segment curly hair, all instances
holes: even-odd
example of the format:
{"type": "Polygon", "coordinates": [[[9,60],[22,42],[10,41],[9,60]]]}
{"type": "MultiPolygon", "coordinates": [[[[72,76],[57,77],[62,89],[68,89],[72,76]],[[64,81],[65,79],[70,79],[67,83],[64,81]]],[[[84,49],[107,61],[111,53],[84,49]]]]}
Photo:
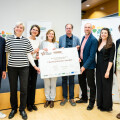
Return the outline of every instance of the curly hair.
{"type": "Polygon", "coordinates": [[[108,28],[102,28],[100,34],[100,36],[98,42],[98,48],[99,46],[100,45],[102,41],[101,34],[102,31],[105,30],[108,32],[107,43],[106,41],[105,49],[111,48],[113,43],[112,41],[112,37],[110,32],[108,28]]]}

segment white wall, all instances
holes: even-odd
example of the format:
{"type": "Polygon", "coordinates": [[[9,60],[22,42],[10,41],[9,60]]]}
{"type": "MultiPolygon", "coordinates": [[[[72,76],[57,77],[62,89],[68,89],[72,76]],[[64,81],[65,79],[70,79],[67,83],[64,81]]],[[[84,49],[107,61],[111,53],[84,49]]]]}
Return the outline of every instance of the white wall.
{"type": "MultiPolygon", "coordinates": [[[[52,29],[54,29],[56,33],[57,39],[58,41],[59,36],[65,34],[65,30],[64,27],[66,23],[71,23],[75,26],[74,27],[73,33],[79,37],[80,37],[80,33],[81,17],[81,0],[2,0],[0,4],[1,4],[0,9],[0,16],[1,14],[0,21],[0,33],[3,29],[6,32],[13,32],[13,29],[14,25],[17,21],[21,21],[25,23],[26,26],[28,20],[29,21],[43,21],[43,20],[52,22],[52,29]]],[[[26,30],[24,33],[25,37],[26,35],[26,30]]]]}

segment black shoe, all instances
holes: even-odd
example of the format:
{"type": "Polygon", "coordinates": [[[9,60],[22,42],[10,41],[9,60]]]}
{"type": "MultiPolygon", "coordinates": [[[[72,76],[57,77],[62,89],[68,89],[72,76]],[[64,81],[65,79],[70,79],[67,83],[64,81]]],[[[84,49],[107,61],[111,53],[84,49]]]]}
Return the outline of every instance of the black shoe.
{"type": "Polygon", "coordinates": [[[103,107],[97,107],[98,110],[99,108],[99,110],[103,107]]]}
{"type": "Polygon", "coordinates": [[[107,110],[103,108],[100,108],[100,111],[104,111],[103,112],[107,110]]]}
{"type": "Polygon", "coordinates": [[[76,103],[87,103],[87,100],[85,100],[81,98],[81,99],[76,101],[76,103]]]}
{"type": "Polygon", "coordinates": [[[32,105],[32,109],[36,111],[39,109],[34,105],[32,105]]]}
{"type": "Polygon", "coordinates": [[[20,111],[20,115],[21,115],[23,120],[27,120],[27,115],[25,111],[23,110],[24,111],[20,111]]]}
{"type": "Polygon", "coordinates": [[[11,111],[8,117],[10,119],[12,119],[17,112],[17,110],[11,110],[11,111]]]}
{"type": "Polygon", "coordinates": [[[87,110],[92,110],[93,109],[93,105],[88,105],[87,110]]]}
{"type": "Polygon", "coordinates": [[[105,111],[110,112],[112,111],[112,108],[110,108],[105,111]]]}
{"type": "Polygon", "coordinates": [[[105,111],[108,112],[112,111],[112,108],[106,109],[105,108],[101,108],[100,111],[104,111],[103,112],[105,111]]]}
{"type": "Polygon", "coordinates": [[[29,105],[27,108],[28,111],[32,112],[32,110],[33,110],[31,106],[29,105]]]}

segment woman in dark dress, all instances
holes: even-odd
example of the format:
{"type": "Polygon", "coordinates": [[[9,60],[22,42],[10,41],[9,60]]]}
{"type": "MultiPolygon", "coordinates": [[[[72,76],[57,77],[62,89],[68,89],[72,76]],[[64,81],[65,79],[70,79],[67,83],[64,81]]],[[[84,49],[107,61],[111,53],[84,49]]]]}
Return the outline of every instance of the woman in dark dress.
{"type": "Polygon", "coordinates": [[[103,28],[101,31],[99,39],[99,42],[97,54],[97,58],[96,75],[97,92],[97,105],[98,109],[100,109],[102,111],[112,111],[112,104],[113,106],[112,99],[112,93],[113,77],[113,63],[115,51],[115,46],[113,42],[112,43],[112,39],[111,34],[108,28],[103,28]]]}

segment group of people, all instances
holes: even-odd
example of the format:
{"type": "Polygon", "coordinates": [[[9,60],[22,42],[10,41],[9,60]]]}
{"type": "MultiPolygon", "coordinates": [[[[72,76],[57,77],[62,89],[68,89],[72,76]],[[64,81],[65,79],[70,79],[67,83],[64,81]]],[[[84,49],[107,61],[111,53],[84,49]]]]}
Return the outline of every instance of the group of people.
{"type": "MultiPolygon", "coordinates": [[[[82,93],[82,97],[78,100],[74,102],[74,75],[62,77],[63,99],[60,103],[61,106],[64,106],[68,100],[68,92],[67,81],[69,78],[69,101],[72,106],[76,106],[76,103],[88,103],[87,89],[87,85],[89,86],[90,92],[89,105],[87,106],[87,110],[92,110],[95,103],[95,98],[97,101],[97,108],[101,111],[112,111],[113,102],[112,101],[112,95],[113,73],[113,63],[115,51],[115,45],[112,40],[111,34],[108,28],[103,28],[100,33],[100,36],[98,40],[93,36],[92,31],[92,24],[86,23],[84,27],[85,37],[84,35],[82,39],[81,44],[79,38],[72,34],[73,28],[73,24],[66,24],[65,27],[66,34],[59,38],[59,48],[67,48],[76,47],[78,51],[79,56],[80,68],[80,75],[78,75],[78,79],[79,83],[82,93]],[[95,67],[96,69],[96,85],[95,82],[95,67]],[[95,59],[96,57],[97,52],[97,65],[95,59]],[[96,90],[97,92],[97,98],[96,95],[96,90]]],[[[51,29],[47,31],[46,36],[46,40],[41,43],[37,38],[40,34],[40,26],[36,25],[31,26],[29,39],[22,36],[25,28],[24,23],[20,22],[15,25],[14,30],[14,34],[7,37],[5,42],[4,38],[0,37],[0,80],[6,78],[6,51],[8,54],[8,74],[10,86],[10,101],[12,109],[8,117],[9,119],[13,118],[17,111],[18,106],[17,95],[17,90],[18,76],[20,83],[20,105],[19,110],[20,114],[24,120],[28,119],[25,110],[27,104],[27,110],[30,111],[37,110],[37,107],[35,105],[35,91],[36,87],[37,75],[40,71],[38,67],[39,51],[40,50],[48,51],[57,49],[58,47],[56,40],[55,31],[51,29]]],[[[44,105],[45,108],[49,106],[52,108],[54,107],[54,102],[56,94],[56,84],[57,78],[57,77],[44,79],[44,85],[45,91],[46,101],[44,105]]],[[[116,57],[115,72],[119,81],[120,78],[120,40],[117,40],[116,45],[116,57]]],[[[7,116],[0,112],[0,117],[3,118],[7,116]]],[[[120,112],[117,116],[120,120],[120,112]]],[[[120,31],[120,26],[119,29],[120,31]]]]}

